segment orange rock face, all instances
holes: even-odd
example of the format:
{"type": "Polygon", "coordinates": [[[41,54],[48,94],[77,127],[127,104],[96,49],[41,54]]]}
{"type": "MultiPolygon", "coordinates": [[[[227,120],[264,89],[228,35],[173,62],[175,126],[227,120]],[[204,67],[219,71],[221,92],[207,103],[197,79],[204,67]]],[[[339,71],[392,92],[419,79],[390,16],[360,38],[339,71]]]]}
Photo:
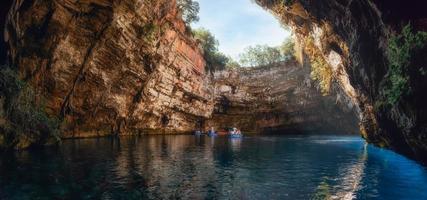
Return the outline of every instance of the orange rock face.
{"type": "Polygon", "coordinates": [[[40,101],[46,104],[49,114],[63,118],[63,137],[82,137],[149,132],[153,130],[165,132],[187,132],[197,127],[201,118],[209,117],[213,109],[209,84],[205,84],[204,70],[205,62],[197,45],[186,32],[184,23],[180,18],[175,1],[165,0],[150,1],[140,0],[111,1],[105,0],[70,1],[64,0],[47,1],[39,0],[31,1],[15,1],[8,18],[5,38],[10,48],[9,53],[13,65],[19,69],[23,78],[31,83],[40,96],[40,101]]]}

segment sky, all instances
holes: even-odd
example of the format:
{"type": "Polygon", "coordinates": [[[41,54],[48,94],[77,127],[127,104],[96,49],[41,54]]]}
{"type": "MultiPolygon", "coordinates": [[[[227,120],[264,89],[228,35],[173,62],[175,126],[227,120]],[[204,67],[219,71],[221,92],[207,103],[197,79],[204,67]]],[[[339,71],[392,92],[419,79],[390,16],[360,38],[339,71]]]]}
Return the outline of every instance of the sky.
{"type": "Polygon", "coordinates": [[[218,40],[220,44],[219,49],[222,52],[238,60],[238,55],[243,52],[246,47],[261,44],[266,44],[272,46],[276,46],[282,43],[283,40],[290,35],[290,32],[283,29],[277,19],[271,14],[250,0],[197,0],[200,5],[199,22],[192,24],[193,28],[203,27],[211,31],[218,40]]]}

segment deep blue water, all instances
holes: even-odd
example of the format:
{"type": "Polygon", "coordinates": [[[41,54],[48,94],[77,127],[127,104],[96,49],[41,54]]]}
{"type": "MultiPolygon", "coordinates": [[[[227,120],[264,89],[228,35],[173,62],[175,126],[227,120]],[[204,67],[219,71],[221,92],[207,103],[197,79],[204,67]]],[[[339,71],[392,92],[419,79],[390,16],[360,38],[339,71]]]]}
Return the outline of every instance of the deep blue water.
{"type": "Polygon", "coordinates": [[[133,137],[117,139],[90,139],[65,141],[60,147],[3,154],[0,163],[0,199],[189,199],[353,199],[406,199],[410,200],[427,199],[427,170],[415,162],[390,151],[365,144],[359,137],[349,136],[256,136],[239,139],[199,137],[188,136],[155,136],[133,137]]]}

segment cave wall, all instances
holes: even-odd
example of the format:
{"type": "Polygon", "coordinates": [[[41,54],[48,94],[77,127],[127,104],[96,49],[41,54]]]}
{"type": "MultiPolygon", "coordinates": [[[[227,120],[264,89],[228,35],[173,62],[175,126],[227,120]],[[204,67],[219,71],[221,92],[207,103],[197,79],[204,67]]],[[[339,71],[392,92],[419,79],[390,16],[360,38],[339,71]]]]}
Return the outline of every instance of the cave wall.
{"type": "Polygon", "coordinates": [[[4,0],[1,2],[0,11],[0,54],[0,65],[6,64],[7,58],[7,45],[4,39],[4,34],[6,18],[9,10],[13,2],[13,0],[4,0]]]}
{"type": "Polygon", "coordinates": [[[205,84],[206,80],[204,72],[205,62],[197,44],[187,32],[185,25],[178,12],[175,1],[166,0],[148,1],[131,0],[121,1],[98,0],[80,1],[52,0],[15,0],[6,22],[5,39],[9,47],[10,65],[19,70],[21,78],[32,85],[49,114],[61,119],[62,137],[88,137],[118,134],[153,133],[151,132],[174,133],[190,132],[197,127],[201,118],[209,117],[213,107],[209,84],[205,84]]]}
{"type": "Polygon", "coordinates": [[[215,72],[213,82],[215,89],[216,104],[212,118],[206,120],[205,124],[206,128],[213,127],[221,130],[236,126],[244,132],[289,134],[304,133],[315,133],[330,134],[334,133],[345,134],[358,134],[358,123],[352,108],[351,102],[347,101],[344,96],[340,96],[333,92],[331,94],[324,96],[317,87],[317,84],[310,77],[310,66],[302,66],[293,59],[288,61],[272,65],[253,68],[245,68],[215,72]]]}
{"type": "Polygon", "coordinates": [[[19,70],[21,78],[33,87],[50,115],[61,119],[62,138],[90,137],[117,134],[121,135],[145,133],[182,133],[205,127],[215,127],[236,126],[250,132],[271,131],[329,131],[354,132],[354,123],[344,119],[348,113],[341,115],[336,106],[336,96],[322,97],[309,80],[309,68],[303,68],[293,62],[277,66],[232,72],[240,74],[237,81],[230,81],[224,77],[229,71],[217,73],[212,79],[207,77],[204,72],[205,62],[196,42],[188,32],[178,12],[175,1],[140,1],[136,0],[116,1],[104,1],[94,0],[73,2],[61,0],[50,1],[36,0],[14,0],[6,22],[5,39],[8,46],[10,65],[19,70]],[[214,109],[225,96],[233,101],[227,113],[216,113],[211,117],[214,109]],[[238,88],[238,95],[229,94],[221,89],[231,86],[238,88]],[[269,79],[272,72],[278,75],[276,79],[269,79]],[[325,115],[317,114],[319,109],[325,111],[325,115]],[[254,83],[264,83],[256,88],[254,83]],[[242,93],[251,100],[242,98],[242,93]]]}
{"type": "MultiPolygon", "coordinates": [[[[427,84],[427,77],[416,72],[410,75],[410,94],[402,97],[398,104],[388,107],[381,107],[384,89],[382,84],[390,68],[386,55],[388,46],[388,41],[392,34],[398,34],[406,24],[411,23],[415,30],[425,30],[427,15],[425,11],[427,7],[426,1],[419,0],[408,2],[394,0],[390,1],[380,0],[320,0],[316,1],[304,0],[281,1],[277,0],[257,0],[257,3],[273,12],[284,24],[288,24],[295,33],[302,50],[306,51],[304,47],[308,38],[313,38],[317,50],[333,70],[335,83],[340,89],[340,93],[350,98],[354,104],[359,117],[361,134],[369,142],[396,150],[398,152],[424,162],[427,160],[427,120],[425,114],[427,110],[425,93],[427,84]]],[[[425,66],[425,59],[420,59],[416,65],[425,66]]],[[[426,58],[426,50],[423,57],[426,58]]]]}
{"type": "MultiPolygon", "coordinates": [[[[4,38],[8,48],[10,65],[19,70],[21,78],[31,84],[37,92],[41,102],[45,103],[49,114],[61,118],[64,137],[81,137],[136,133],[155,130],[166,132],[186,132],[202,126],[205,119],[209,118],[215,106],[214,93],[228,91],[215,90],[205,76],[203,56],[196,43],[188,34],[183,21],[179,16],[175,1],[162,0],[154,1],[127,0],[121,1],[98,0],[76,1],[54,0],[14,0],[6,22],[4,38]]],[[[335,94],[349,100],[360,122],[360,132],[369,142],[388,147],[422,161],[427,160],[427,119],[426,77],[420,75],[411,83],[412,93],[391,108],[379,109],[375,106],[381,99],[381,82],[389,69],[386,57],[387,41],[391,34],[400,31],[401,27],[409,22],[418,30],[426,30],[426,1],[417,0],[407,3],[396,0],[389,1],[381,0],[294,0],[290,1],[274,0],[256,0],[260,5],[272,11],[283,23],[288,24],[295,33],[299,46],[303,47],[307,37],[313,37],[317,49],[333,70],[335,94]]],[[[251,129],[278,127],[290,121],[284,114],[284,120],[269,116],[272,121],[265,120],[251,129]]],[[[5,16],[7,8],[2,6],[1,17],[5,16]]],[[[4,1],[3,6],[12,1],[4,1]]],[[[237,97],[229,94],[229,98],[237,97]]],[[[245,93],[253,95],[251,91],[245,93]]]]}

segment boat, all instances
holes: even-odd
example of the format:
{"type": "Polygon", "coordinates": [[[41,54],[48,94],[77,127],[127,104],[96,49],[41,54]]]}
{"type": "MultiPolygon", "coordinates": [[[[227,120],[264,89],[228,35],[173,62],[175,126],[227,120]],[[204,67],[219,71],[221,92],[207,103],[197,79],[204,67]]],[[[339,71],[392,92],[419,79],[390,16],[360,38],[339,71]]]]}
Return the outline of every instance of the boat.
{"type": "Polygon", "coordinates": [[[207,135],[210,137],[215,137],[219,135],[214,131],[208,131],[207,135]]]}
{"type": "Polygon", "coordinates": [[[229,130],[229,135],[228,133],[229,138],[242,138],[243,136],[243,135],[240,130],[236,129],[238,128],[233,128],[230,132],[229,130]]]}
{"type": "Polygon", "coordinates": [[[194,134],[196,136],[201,136],[202,134],[202,132],[200,131],[195,131],[194,134]]]}
{"type": "Polygon", "coordinates": [[[229,134],[229,138],[240,139],[238,138],[243,138],[243,135],[241,134],[229,134]]]}

